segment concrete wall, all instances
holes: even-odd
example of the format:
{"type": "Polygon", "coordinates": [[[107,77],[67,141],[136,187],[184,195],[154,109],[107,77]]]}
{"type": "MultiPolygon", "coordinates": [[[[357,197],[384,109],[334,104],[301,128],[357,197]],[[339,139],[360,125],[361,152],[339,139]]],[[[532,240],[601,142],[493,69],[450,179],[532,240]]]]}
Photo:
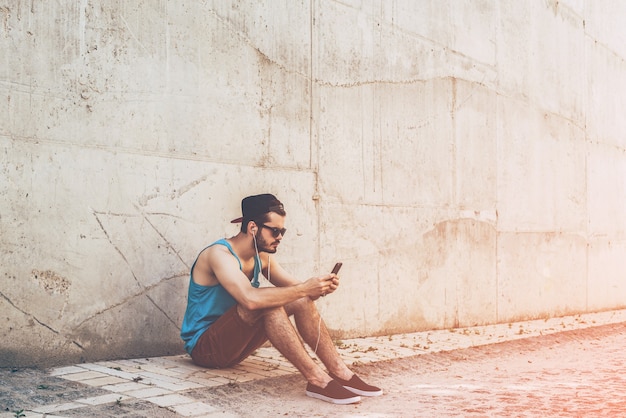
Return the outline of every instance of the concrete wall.
{"type": "Polygon", "coordinates": [[[180,353],[179,329],[184,310],[189,268],[200,248],[219,237],[235,234],[238,227],[227,222],[239,214],[240,199],[247,194],[272,191],[286,204],[288,233],[279,252],[281,262],[302,278],[328,271],[336,260],[344,261],[341,291],[318,303],[337,338],[492,323],[626,307],[626,120],[621,113],[626,106],[626,8],[620,0],[517,1],[388,0],[157,1],[63,2],[0,0],[0,365],[57,364],[84,360],[180,353]]]}

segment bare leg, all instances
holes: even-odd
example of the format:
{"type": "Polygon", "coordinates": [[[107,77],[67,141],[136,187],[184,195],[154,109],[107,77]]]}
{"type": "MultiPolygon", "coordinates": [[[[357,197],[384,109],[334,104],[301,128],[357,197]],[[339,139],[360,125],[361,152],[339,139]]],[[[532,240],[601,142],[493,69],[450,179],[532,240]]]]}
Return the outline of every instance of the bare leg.
{"type": "Polygon", "coordinates": [[[313,301],[307,297],[293,302],[285,306],[285,310],[289,315],[293,314],[298,331],[306,343],[313,349],[317,347],[316,354],[332,374],[342,379],[349,380],[354,373],[347,367],[341,358],[319,313],[313,301]]]}
{"type": "Polygon", "coordinates": [[[297,332],[294,328],[284,308],[277,308],[258,311],[248,311],[238,305],[238,312],[241,318],[247,323],[251,324],[262,318],[265,326],[265,330],[269,340],[276,349],[300,371],[307,381],[319,387],[325,387],[332,380],[314,361],[309,355],[302,344],[297,332]]]}

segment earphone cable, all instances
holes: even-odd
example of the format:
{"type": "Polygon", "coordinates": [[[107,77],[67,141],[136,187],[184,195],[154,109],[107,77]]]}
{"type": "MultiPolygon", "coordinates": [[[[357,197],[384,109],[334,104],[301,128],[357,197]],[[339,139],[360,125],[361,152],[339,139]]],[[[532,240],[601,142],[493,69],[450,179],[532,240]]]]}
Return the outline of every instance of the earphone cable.
{"type": "MultiPolygon", "coordinates": [[[[317,354],[317,351],[319,344],[321,336],[321,325],[322,319],[321,315],[320,315],[318,323],[318,334],[316,344],[314,349],[314,353],[317,354]]],[[[268,256],[268,274],[267,278],[270,283],[271,283],[271,259],[269,253],[268,256]]],[[[253,235],[253,239],[255,248],[256,255],[260,262],[260,258],[259,254],[255,235],[253,235]]]]}

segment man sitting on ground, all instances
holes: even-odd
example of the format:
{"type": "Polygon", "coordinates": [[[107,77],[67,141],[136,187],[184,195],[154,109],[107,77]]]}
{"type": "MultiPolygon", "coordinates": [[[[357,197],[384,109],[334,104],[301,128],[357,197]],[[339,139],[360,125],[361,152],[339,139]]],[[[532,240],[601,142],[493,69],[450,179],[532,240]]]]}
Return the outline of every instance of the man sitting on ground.
{"type": "Polygon", "coordinates": [[[339,284],[339,277],[333,273],[311,278],[303,282],[296,279],[281,267],[270,255],[275,253],[286,231],[284,227],[286,213],[281,202],[269,193],[245,197],[241,203],[243,217],[231,221],[235,223],[242,222],[240,233],[230,238],[218,240],[201,251],[191,267],[187,306],[181,332],[185,347],[195,364],[211,368],[223,368],[238,364],[268,340],[286,358],[300,371],[307,381],[306,395],[337,404],[348,404],[360,401],[360,396],[382,396],[382,389],[367,384],[349,369],[341,359],[313,301],[335,291],[339,284]],[[313,349],[328,371],[324,371],[310,356],[302,344],[301,338],[313,349]],[[259,273],[264,275],[275,287],[259,287],[259,273]],[[290,315],[294,316],[296,327],[289,320],[290,315]]]}

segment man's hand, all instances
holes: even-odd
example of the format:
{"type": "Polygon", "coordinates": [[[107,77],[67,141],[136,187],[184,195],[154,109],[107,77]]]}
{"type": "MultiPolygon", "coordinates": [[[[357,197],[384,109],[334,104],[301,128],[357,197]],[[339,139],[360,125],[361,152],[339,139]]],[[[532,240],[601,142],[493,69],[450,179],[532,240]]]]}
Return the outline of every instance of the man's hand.
{"type": "Polygon", "coordinates": [[[338,288],[339,284],[339,277],[335,274],[332,273],[327,275],[311,278],[304,283],[306,290],[308,296],[313,300],[317,300],[321,296],[326,296],[326,295],[334,292],[338,288]]]}

